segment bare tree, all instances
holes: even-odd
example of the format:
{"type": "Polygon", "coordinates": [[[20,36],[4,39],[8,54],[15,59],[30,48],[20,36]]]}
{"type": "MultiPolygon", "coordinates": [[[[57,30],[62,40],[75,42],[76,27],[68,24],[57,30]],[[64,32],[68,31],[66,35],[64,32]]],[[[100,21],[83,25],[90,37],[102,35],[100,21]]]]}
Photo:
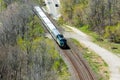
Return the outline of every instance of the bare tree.
{"type": "Polygon", "coordinates": [[[51,47],[50,47],[46,44],[44,38],[43,40],[36,43],[35,42],[34,40],[39,37],[41,37],[41,36],[38,26],[39,23],[35,21],[33,21],[35,17],[31,9],[31,6],[24,4],[20,5],[20,4],[16,2],[8,6],[7,7],[6,11],[2,12],[1,16],[0,17],[0,22],[2,22],[2,24],[0,27],[1,28],[0,33],[0,80],[40,80],[38,79],[45,80],[56,80],[57,78],[57,72],[52,69],[55,59],[51,56],[49,51],[51,50],[51,47]],[[19,38],[21,39],[22,43],[20,43],[21,45],[18,44],[19,40],[19,38]],[[37,31],[34,30],[38,29],[37,31]],[[24,48],[21,48],[22,47],[24,48]],[[34,48],[35,47],[37,48],[34,48]]]}

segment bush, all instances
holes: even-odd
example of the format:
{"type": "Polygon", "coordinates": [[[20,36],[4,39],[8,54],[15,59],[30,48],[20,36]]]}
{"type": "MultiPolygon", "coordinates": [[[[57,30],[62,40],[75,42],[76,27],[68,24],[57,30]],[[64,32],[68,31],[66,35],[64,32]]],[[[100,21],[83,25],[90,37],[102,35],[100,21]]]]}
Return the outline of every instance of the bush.
{"type": "Polygon", "coordinates": [[[106,38],[111,42],[120,43],[120,24],[118,24],[114,26],[108,26],[106,27],[104,37],[106,38]]]}

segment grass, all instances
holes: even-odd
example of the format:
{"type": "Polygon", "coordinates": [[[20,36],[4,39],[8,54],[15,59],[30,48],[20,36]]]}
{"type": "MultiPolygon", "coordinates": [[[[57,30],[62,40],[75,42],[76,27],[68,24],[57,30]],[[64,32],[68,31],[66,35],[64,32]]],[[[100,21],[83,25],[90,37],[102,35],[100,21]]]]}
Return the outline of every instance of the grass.
{"type": "Polygon", "coordinates": [[[72,38],[73,43],[78,47],[79,47],[79,48],[82,52],[83,57],[85,58],[90,65],[90,66],[96,75],[98,79],[99,80],[109,80],[109,74],[108,65],[102,60],[100,56],[99,56],[93,52],[89,50],[81,45],[80,44],[77,40],[73,39],[72,38]]]}
{"type": "Polygon", "coordinates": [[[6,8],[6,7],[3,0],[0,0],[0,12],[6,8]]]}
{"type": "Polygon", "coordinates": [[[110,42],[105,39],[101,36],[100,36],[96,33],[89,30],[88,31],[88,26],[84,26],[77,29],[79,29],[80,30],[91,36],[92,40],[92,41],[96,43],[102,47],[103,47],[112,52],[119,56],[120,56],[120,44],[110,42]],[[101,39],[102,39],[102,40],[101,41],[101,39]],[[113,49],[114,48],[116,49],[113,49]]]}
{"type": "Polygon", "coordinates": [[[82,27],[77,28],[80,30],[91,36],[93,37],[91,37],[93,41],[97,40],[100,36],[96,34],[96,33],[89,30],[87,29],[90,28],[86,25],[82,27]]]}
{"type": "Polygon", "coordinates": [[[118,56],[120,57],[120,44],[108,42],[108,41],[105,40],[101,42],[99,41],[95,41],[95,43],[96,43],[110,51],[114,53],[118,56]]]}

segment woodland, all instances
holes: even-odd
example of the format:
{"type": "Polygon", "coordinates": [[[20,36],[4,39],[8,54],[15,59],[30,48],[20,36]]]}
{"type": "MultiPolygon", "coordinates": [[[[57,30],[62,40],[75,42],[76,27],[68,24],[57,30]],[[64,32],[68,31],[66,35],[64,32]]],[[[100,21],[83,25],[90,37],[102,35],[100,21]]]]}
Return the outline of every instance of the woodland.
{"type": "MultiPolygon", "coordinates": [[[[116,43],[120,43],[120,0],[60,0],[61,4],[61,6],[62,6],[60,11],[62,15],[60,19],[59,18],[59,23],[64,24],[71,24],[73,26],[78,27],[76,28],[87,26],[87,30],[88,29],[95,32],[101,36],[102,38],[107,39],[108,39],[108,41],[116,43]]],[[[100,40],[102,40],[101,38],[100,40]]]]}
{"type": "Polygon", "coordinates": [[[51,80],[68,79],[67,74],[69,77],[69,75],[67,71],[67,68],[64,62],[61,58],[58,51],[56,51],[55,46],[53,40],[46,38],[45,37],[45,32],[42,26],[43,26],[41,22],[32,10],[34,5],[43,3],[39,0],[0,0],[0,80],[51,80]],[[65,73],[66,75],[64,78],[65,73]]]}

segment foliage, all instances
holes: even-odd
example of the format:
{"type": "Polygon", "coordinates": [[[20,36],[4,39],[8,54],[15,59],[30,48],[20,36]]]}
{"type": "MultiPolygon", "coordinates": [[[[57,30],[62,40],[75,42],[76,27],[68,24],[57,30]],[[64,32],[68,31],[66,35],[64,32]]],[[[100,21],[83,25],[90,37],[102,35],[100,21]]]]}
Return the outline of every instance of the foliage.
{"type": "Polygon", "coordinates": [[[119,22],[118,16],[119,17],[120,16],[118,12],[119,12],[119,9],[117,8],[120,8],[119,4],[120,2],[119,0],[90,0],[88,4],[89,4],[87,14],[88,12],[87,16],[88,14],[88,22],[92,29],[98,31],[100,34],[103,29],[104,31],[104,27],[107,25],[114,25],[119,22]]]}
{"type": "Polygon", "coordinates": [[[61,0],[60,0],[61,2],[62,7],[61,10],[62,15],[63,19],[64,22],[65,20],[65,23],[73,25],[73,24],[77,26],[81,25],[82,23],[83,25],[83,18],[84,14],[83,16],[84,12],[85,7],[86,9],[87,0],[63,0],[65,1],[61,0]]]}
{"type": "Polygon", "coordinates": [[[108,26],[106,27],[104,37],[109,39],[111,42],[120,43],[120,24],[118,24],[114,26],[108,26]]]}
{"type": "Polygon", "coordinates": [[[6,7],[4,2],[2,1],[4,0],[0,0],[0,12],[2,12],[5,8],[6,7]]]}
{"type": "MultiPolygon", "coordinates": [[[[39,80],[37,79],[46,80],[55,80],[59,78],[61,76],[63,76],[63,72],[67,74],[67,69],[64,63],[60,57],[58,53],[55,49],[54,43],[50,40],[43,37],[44,33],[44,31],[41,25],[40,26],[40,21],[33,13],[31,7],[31,5],[25,3],[23,4],[19,2],[15,2],[8,5],[7,4],[7,9],[0,14],[0,23],[2,23],[2,26],[0,26],[0,80],[39,80]],[[60,64],[56,66],[56,68],[53,66],[57,64],[56,63],[60,64]]],[[[15,1],[13,0],[12,0],[10,1],[15,1]]]]}
{"type": "MultiPolygon", "coordinates": [[[[119,54],[120,54],[120,44],[114,42],[111,42],[107,40],[111,40],[111,39],[109,39],[108,35],[109,35],[108,31],[105,32],[103,37],[97,34],[98,34],[90,30],[89,30],[89,26],[86,25],[86,26],[83,26],[83,27],[78,28],[82,31],[88,34],[89,35],[91,36],[92,41],[93,41],[102,47],[103,47],[107,49],[110,51],[118,55],[118,56],[120,56],[119,54]],[[106,38],[105,40],[104,38],[106,38]],[[105,37],[103,38],[103,37],[105,37]]],[[[114,30],[116,26],[110,26],[106,28],[108,28],[111,27],[111,30],[114,30]]],[[[119,25],[119,24],[118,24],[119,25]]],[[[119,30],[119,29],[118,30],[119,30]]]]}
{"type": "Polygon", "coordinates": [[[103,40],[102,36],[98,35],[95,31],[94,33],[92,30],[91,31],[88,25],[84,25],[84,26],[77,28],[80,30],[86,33],[91,36],[93,37],[91,37],[92,41],[101,41],[99,42],[103,41],[103,40]]]}
{"type": "Polygon", "coordinates": [[[112,41],[118,43],[120,42],[119,28],[120,14],[120,0],[65,0],[61,0],[61,13],[62,15],[59,21],[60,21],[60,23],[71,25],[79,28],[80,27],[84,27],[84,25],[88,25],[89,27],[88,29],[98,33],[99,36],[101,36],[105,35],[105,38],[113,38],[112,41]],[[115,28],[113,29],[112,30],[112,25],[115,28]]]}
{"type": "Polygon", "coordinates": [[[78,4],[74,6],[74,8],[73,15],[74,13],[73,18],[73,22],[75,26],[82,26],[84,22],[83,21],[83,17],[85,16],[84,11],[85,5],[79,4],[78,4]]]}
{"type": "Polygon", "coordinates": [[[60,17],[57,23],[59,24],[57,25],[61,25],[65,23],[64,22],[63,17],[60,17]]]}

